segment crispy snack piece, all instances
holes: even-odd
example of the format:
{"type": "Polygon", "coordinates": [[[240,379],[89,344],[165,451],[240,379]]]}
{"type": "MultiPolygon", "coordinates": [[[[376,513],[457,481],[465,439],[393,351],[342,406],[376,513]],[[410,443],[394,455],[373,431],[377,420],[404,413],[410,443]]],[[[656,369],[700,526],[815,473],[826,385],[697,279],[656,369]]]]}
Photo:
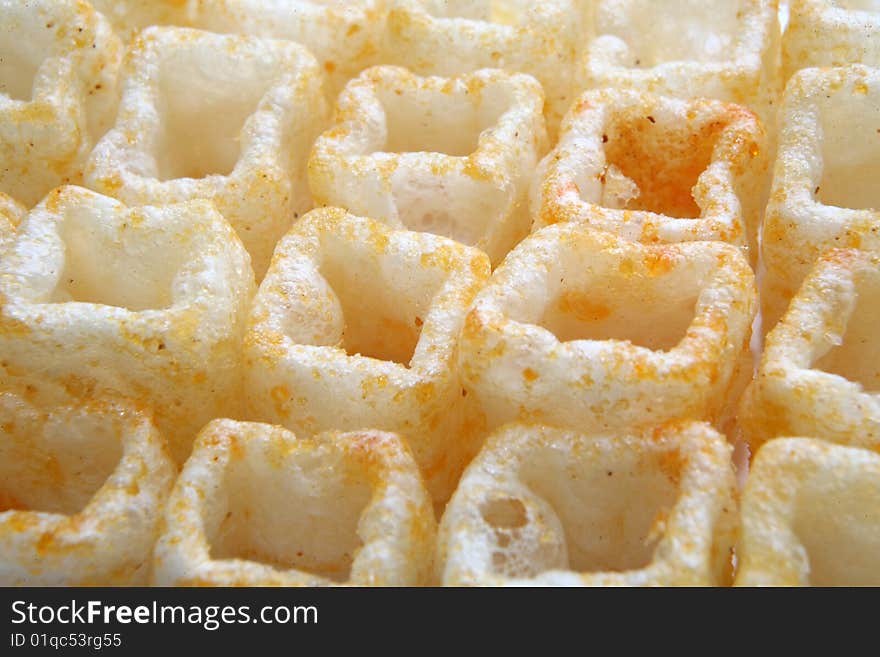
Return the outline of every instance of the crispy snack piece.
{"type": "Polygon", "coordinates": [[[786,80],[800,69],[811,67],[828,67],[859,63],[874,66],[880,65],[880,6],[871,0],[790,0],[789,21],[783,40],[783,63],[786,80]]]}
{"type": "Polygon", "coordinates": [[[644,246],[572,222],[543,228],[522,242],[497,269],[488,285],[477,297],[464,325],[459,358],[465,388],[478,399],[490,429],[518,420],[593,431],[656,424],[678,418],[705,419],[724,428],[741,391],[751,376],[750,331],[756,304],[753,272],[739,249],[720,242],[695,242],[676,245],[644,246]]]}
{"type": "Polygon", "coordinates": [[[496,264],[529,232],[529,215],[526,201],[529,183],[538,160],[548,148],[541,106],[541,87],[529,76],[488,69],[456,78],[419,77],[400,67],[375,67],[348,84],[337,104],[336,124],[316,141],[309,163],[309,179],[316,203],[343,207],[356,214],[382,220],[394,228],[436,233],[484,250],[496,264]]]}
{"type": "Polygon", "coordinates": [[[809,69],[800,72],[789,81],[781,111],[781,134],[770,199],[765,218],[762,248],[766,271],[762,285],[762,306],[765,330],[770,330],[782,314],[808,272],[821,254],[832,248],[876,248],[880,242],[880,187],[876,184],[880,169],[880,71],[861,66],[836,69],[809,69]]]}
{"type": "Polygon", "coordinates": [[[240,345],[248,306],[255,287],[246,252],[230,227],[207,201],[160,207],[127,208],[115,200],[78,187],[56,189],[20,224],[15,240],[0,261],[0,377],[23,378],[39,388],[53,381],[80,395],[108,389],[155,407],[157,422],[178,462],[185,460],[197,430],[213,417],[240,413],[241,385],[240,345]]]}
{"type": "Polygon", "coordinates": [[[388,21],[388,59],[423,75],[455,76],[486,68],[496,68],[527,73],[537,78],[544,88],[547,102],[545,110],[551,134],[555,132],[572,99],[572,77],[578,44],[582,31],[582,13],[578,7],[580,0],[546,0],[539,2],[519,0],[391,0],[388,21]]]}
{"type": "Polygon", "coordinates": [[[712,98],[747,105],[770,126],[781,89],[779,51],[780,32],[777,0],[608,0],[599,0],[593,10],[593,39],[585,50],[579,69],[579,89],[610,87],[644,90],[659,94],[687,98],[712,98]]]}
{"type": "Polygon", "coordinates": [[[744,397],[740,420],[753,449],[766,441],[779,436],[801,435],[880,450],[880,400],[876,394],[880,389],[880,339],[877,328],[880,317],[880,255],[853,250],[832,250],[820,259],[794,299],[784,317],[767,336],[758,375],[744,397]]]}
{"type": "Polygon", "coordinates": [[[90,3],[108,19],[117,33],[125,42],[129,42],[143,29],[153,25],[174,25],[183,26],[190,25],[195,17],[198,0],[89,0],[90,3]]]}
{"type": "Polygon", "coordinates": [[[17,202],[10,196],[0,193],[0,258],[2,258],[3,251],[11,244],[14,239],[18,226],[27,214],[26,208],[17,202]]]}
{"type": "Polygon", "coordinates": [[[378,222],[349,215],[340,209],[320,209],[307,214],[279,244],[271,267],[253,303],[244,346],[247,403],[251,419],[281,424],[304,437],[325,430],[351,431],[367,428],[398,432],[409,444],[436,502],[446,502],[460,473],[474,451],[475,429],[470,426],[469,399],[464,398],[455,358],[460,330],[469,305],[490,274],[488,258],[476,250],[430,234],[391,230],[378,222]]]}
{"type": "Polygon", "coordinates": [[[566,221],[585,223],[638,241],[667,243],[700,240],[720,240],[747,247],[756,256],[756,238],[765,196],[764,182],[768,168],[765,133],[755,116],[744,107],[710,100],[678,100],[639,92],[611,89],[586,92],[572,107],[563,123],[558,146],[540,163],[532,194],[532,212],[535,228],[566,221]]]}
{"type": "Polygon", "coordinates": [[[251,255],[257,278],[262,278],[277,240],[287,231],[296,215],[311,208],[306,169],[309,147],[326,122],[321,73],[313,57],[299,44],[248,37],[218,35],[184,28],[148,28],[134,41],[124,67],[121,107],[116,126],[100,142],[90,156],[85,179],[90,187],[132,205],[158,205],[197,199],[210,199],[235,229],[251,255]]]}
{"type": "Polygon", "coordinates": [[[598,434],[519,424],[510,425],[495,433],[466,471],[441,521],[437,554],[438,575],[446,585],[542,585],[573,586],[720,585],[729,578],[737,521],[734,474],[730,458],[732,449],[724,438],[706,424],[684,423],[656,427],[644,433],[598,434]]]}
{"type": "Polygon", "coordinates": [[[429,584],[436,527],[429,497],[408,448],[396,435],[374,431],[326,433],[304,440],[281,427],[216,419],[200,433],[192,453],[172,493],[154,563],[154,580],[156,585],[261,586],[316,586],[345,584],[359,586],[412,586],[429,584]]]}
{"type": "Polygon", "coordinates": [[[880,455],[863,449],[841,446],[807,438],[786,438],[771,441],[762,447],[755,458],[742,501],[740,543],[737,550],[739,564],[735,584],[741,586],[880,586],[880,455]]]}
{"type": "Polygon", "coordinates": [[[84,160],[97,139],[107,130],[115,115],[117,100],[117,76],[123,48],[107,21],[88,4],[79,0],[0,0],[0,191],[31,207],[58,184],[81,182],[84,160]]]}
{"type": "Polygon", "coordinates": [[[204,29],[216,32],[245,34],[293,41],[304,44],[317,58],[329,81],[328,90],[334,95],[358,72],[378,62],[384,34],[387,0],[349,0],[342,2],[291,0],[192,0],[198,4],[195,22],[204,29]]]}
{"type": "Polygon", "coordinates": [[[57,405],[33,398],[32,388],[24,397],[10,391],[0,392],[0,586],[22,586],[131,585],[147,583],[153,547],[158,535],[159,522],[176,473],[164,441],[147,415],[125,402],[99,398],[86,402],[68,398],[57,405]]]}

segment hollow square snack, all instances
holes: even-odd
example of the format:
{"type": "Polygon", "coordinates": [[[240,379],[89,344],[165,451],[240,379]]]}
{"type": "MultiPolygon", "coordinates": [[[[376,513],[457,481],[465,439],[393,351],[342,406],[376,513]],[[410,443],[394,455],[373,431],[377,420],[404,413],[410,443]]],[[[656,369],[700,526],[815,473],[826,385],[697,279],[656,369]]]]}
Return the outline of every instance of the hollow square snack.
{"type": "Polygon", "coordinates": [[[104,398],[47,402],[31,389],[22,393],[0,390],[0,586],[75,586],[142,585],[147,583],[153,547],[158,535],[158,526],[176,471],[163,440],[148,415],[126,402],[104,398]]]}
{"type": "Polygon", "coordinates": [[[852,66],[838,69],[807,69],[796,74],[789,82],[781,109],[779,146],[770,198],[764,222],[762,249],[766,270],[762,286],[762,306],[765,330],[770,330],[782,314],[811,267],[822,253],[832,248],[877,247],[880,228],[880,189],[876,183],[880,168],[880,71],[862,66],[852,66]]]}
{"type": "Polygon", "coordinates": [[[455,76],[485,68],[502,69],[530,74],[542,84],[546,97],[545,111],[550,131],[554,134],[572,99],[572,77],[579,40],[582,36],[583,16],[578,0],[545,0],[541,2],[518,0],[487,1],[480,0],[391,0],[388,18],[388,61],[403,65],[421,75],[455,76]]]}
{"type": "Polygon", "coordinates": [[[579,89],[610,87],[641,90],[664,95],[687,98],[707,97],[747,105],[770,126],[781,89],[779,52],[780,32],[777,0],[608,0],[598,0],[593,9],[593,39],[584,51],[577,76],[579,89]]]}
{"type": "Polygon", "coordinates": [[[790,0],[788,26],[783,39],[783,63],[786,80],[800,69],[812,67],[830,67],[858,63],[874,66],[880,65],[880,7],[872,0],[790,0]]]}
{"type": "Polygon", "coordinates": [[[541,87],[529,76],[488,69],[455,78],[419,77],[402,68],[386,66],[371,68],[349,83],[337,102],[336,124],[316,140],[309,162],[309,180],[316,203],[342,207],[354,213],[384,221],[394,228],[435,233],[481,249],[496,263],[529,232],[528,187],[538,159],[546,151],[547,139],[541,110],[541,87]]]}
{"type": "Polygon", "coordinates": [[[587,92],[576,101],[564,120],[558,145],[542,161],[536,175],[531,200],[535,228],[566,221],[583,223],[646,243],[669,243],[699,240],[719,240],[746,247],[757,260],[756,239],[762,213],[767,163],[765,133],[756,117],[744,107],[712,100],[680,100],[634,91],[607,89],[587,92]]]}
{"type": "Polygon", "coordinates": [[[880,400],[876,394],[880,389],[880,339],[877,328],[880,317],[880,254],[851,250],[831,250],[817,262],[781,320],[767,336],[758,373],[744,396],[739,420],[753,449],[768,440],[780,436],[805,436],[880,450],[880,400]]]}
{"type": "Polygon", "coordinates": [[[216,419],[202,431],[169,499],[163,532],[155,552],[154,581],[156,585],[247,586],[316,586],[344,584],[358,586],[412,586],[430,582],[436,526],[429,497],[408,448],[396,435],[374,431],[324,433],[311,438],[299,438],[281,427],[216,419]]]}
{"type": "Polygon", "coordinates": [[[378,62],[383,44],[387,0],[348,0],[344,2],[293,0],[197,0],[198,4],[195,20],[198,26],[214,32],[246,34],[261,37],[294,41],[305,45],[316,57],[329,82],[328,89],[334,96],[349,79],[365,68],[378,62]]]}
{"type": "Polygon", "coordinates": [[[708,586],[729,582],[737,520],[734,475],[727,440],[704,423],[659,425],[642,433],[599,434],[524,424],[509,425],[490,437],[482,451],[468,467],[441,521],[436,559],[439,577],[445,585],[630,586],[708,586]]]}
{"type": "Polygon", "coordinates": [[[268,273],[254,299],[244,344],[246,399],[250,419],[284,425],[302,437],[326,430],[352,431],[367,428],[398,432],[408,443],[436,502],[445,502],[475,448],[476,429],[471,426],[470,399],[464,398],[456,362],[459,334],[467,309],[489,274],[489,261],[483,253],[431,234],[392,230],[377,222],[327,208],[308,213],[279,244],[268,273]]]}
{"type": "Polygon", "coordinates": [[[465,321],[460,350],[460,366],[465,387],[480,405],[490,430],[515,420],[575,428],[587,432],[654,424],[686,418],[710,421],[724,428],[752,372],[749,342],[756,301],[753,273],[740,249],[720,242],[693,242],[674,245],[645,246],[574,223],[552,225],[534,233],[511,252],[476,299],[465,321]]]}
{"type": "Polygon", "coordinates": [[[241,339],[254,284],[246,252],[232,230],[208,201],[153,207],[128,208],[114,200],[81,188],[65,187],[53,191],[19,226],[14,240],[0,261],[0,376],[26,380],[37,386],[56,381],[75,393],[88,394],[109,390],[154,407],[158,425],[178,462],[185,460],[196,432],[211,418],[241,412],[241,339]]]}
{"type": "Polygon", "coordinates": [[[81,182],[85,159],[96,141],[109,127],[115,114],[117,99],[117,77],[123,48],[107,21],[88,4],[78,0],[0,0],[0,191],[31,207],[57,185],[81,182]]]}
{"type": "Polygon", "coordinates": [[[248,250],[258,279],[264,274],[275,245],[297,215],[311,208],[306,169],[309,147],[326,120],[321,73],[312,55],[296,43],[216,34],[182,28],[147,28],[132,44],[123,69],[122,98],[117,124],[98,144],[89,158],[86,174],[87,186],[131,205],[155,205],[208,198],[236,230],[248,250]]]}
{"type": "Polygon", "coordinates": [[[142,30],[153,25],[170,25],[185,26],[190,24],[195,17],[199,0],[89,0],[89,2],[109,20],[116,32],[125,42],[129,42],[142,30]]]}
{"type": "Polygon", "coordinates": [[[880,586],[880,454],[858,448],[842,446],[805,438],[786,438],[767,442],[756,455],[743,495],[741,511],[741,536],[738,548],[737,586],[880,586]]]}

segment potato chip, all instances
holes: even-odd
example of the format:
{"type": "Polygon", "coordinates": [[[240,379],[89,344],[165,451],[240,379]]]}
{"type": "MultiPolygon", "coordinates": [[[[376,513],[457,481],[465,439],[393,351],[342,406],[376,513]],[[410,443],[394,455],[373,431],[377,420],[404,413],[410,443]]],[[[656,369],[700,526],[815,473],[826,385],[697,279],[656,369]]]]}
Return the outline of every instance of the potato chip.
{"type": "Polygon", "coordinates": [[[487,70],[455,78],[419,77],[400,67],[373,67],[347,86],[337,103],[336,124],[316,141],[309,163],[311,189],[317,203],[344,207],[351,212],[381,220],[396,229],[422,231],[442,235],[485,251],[496,264],[529,232],[528,187],[537,161],[546,150],[547,140],[541,108],[541,88],[530,76],[487,70]]]}
{"type": "Polygon", "coordinates": [[[0,261],[0,377],[22,378],[39,387],[54,381],[83,397],[108,389],[154,407],[159,428],[167,438],[177,462],[185,460],[196,432],[211,418],[241,412],[241,375],[240,344],[254,284],[246,253],[234,232],[208,202],[201,201],[158,207],[127,208],[115,200],[81,188],[65,187],[53,191],[19,226],[15,240],[0,261]]]}
{"type": "Polygon", "coordinates": [[[783,63],[786,79],[801,69],[811,67],[828,67],[859,63],[876,66],[880,64],[880,6],[872,0],[790,0],[789,21],[783,41],[783,63]]]}
{"type": "Polygon", "coordinates": [[[456,362],[459,334],[470,303],[489,275],[489,261],[483,253],[447,239],[424,233],[393,230],[377,222],[352,216],[336,208],[316,210],[306,215],[278,245],[273,263],[254,300],[244,345],[246,398],[251,419],[284,425],[302,437],[326,430],[353,431],[368,428],[397,432],[409,443],[436,503],[448,499],[459,474],[475,450],[475,429],[471,426],[470,399],[464,398],[456,362]]]}
{"type": "Polygon", "coordinates": [[[736,586],[880,586],[880,455],[859,448],[839,446],[822,441],[803,438],[787,438],[770,441],[762,447],[755,458],[742,500],[742,536],[737,550],[738,560],[736,586]]]}
{"type": "Polygon", "coordinates": [[[561,119],[571,102],[572,74],[583,23],[578,0],[545,0],[539,3],[517,0],[391,0],[388,21],[388,61],[403,65],[421,75],[457,76],[484,68],[506,69],[530,74],[540,81],[545,91],[547,104],[545,110],[551,133],[555,133],[561,119]]]}
{"type": "Polygon", "coordinates": [[[160,518],[176,472],[163,440],[147,414],[124,402],[98,398],[87,402],[69,398],[56,406],[8,391],[0,393],[0,586],[142,585],[147,581],[160,518]]]}
{"type": "Polygon", "coordinates": [[[626,0],[598,0],[594,9],[593,39],[586,49],[581,62],[578,78],[579,89],[610,87],[641,90],[664,95],[687,98],[712,98],[747,105],[757,113],[767,125],[771,125],[781,87],[779,52],[780,32],[777,0],[626,0]]]}
{"type": "Polygon", "coordinates": [[[505,260],[476,299],[465,321],[460,352],[460,365],[466,390],[474,394],[485,414],[489,429],[517,420],[593,431],[656,424],[679,418],[702,419],[724,426],[752,371],[749,339],[756,303],[753,274],[740,249],[720,242],[696,242],[646,247],[572,222],[543,228],[522,242],[505,260]]]}
{"type": "Polygon", "coordinates": [[[78,0],[0,0],[0,191],[31,207],[58,184],[81,182],[85,159],[95,142],[109,127],[116,110],[116,86],[122,46],[105,19],[86,3],[78,0]]]}
{"type": "Polygon", "coordinates": [[[853,250],[832,250],[820,259],[792,301],[788,311],[767,337],[758,375],[745,396],[740,417],[748,439],[754,448],[767,440],[781,436],[805,436],[880,450],[880,349],[877,328],[880,317],[880,255],[853,250]]]}
{"type": "Polygon", "coordinates": [[[142,30],[152,25],[176,25],[181,26],[190,25],[195,16],[196,0],[90,0],[88,1],[110,21],[114,29],[124,41],[129,42],[142,30]]]}
{"type": "Polygon", "coordinates": [[[235,229],[250,253],[258,280],[265,272],[275,245],[298,214],[312,208],[306,169],[309,147],[326,122],[321,73],[314,59],[303,47],[293,43],[246,37],[217,35],[185,28],[148,28],[135,41],[124,66],[121,107],[116,126],[99,143],[89,158],[85,179],[90,187],[132,205],[155,205],[209,198],[235,229]]]}
{"type": "Polygon", "coordinates": [[[765,218],[762,250],[766,271],[762,285],[762,306],[765,330],[770,330],[785,310],[788,303],[819,256],[830,248],[877,247],[880,228],[880,187],[875,183],[880,171],[880,71],[860,66],[836,69],[808,69],[796,74],[789,83],[782,106],[780,141],[770,199],[765,218]]]}
{"type": "Polygon", "coordinates": [[[170,498],[162,535],[156,548],[155,583],[159,585],[258,586],[316,586],[348,584],[358,586],[411,586],[429,583],[436,527],[430,500],[408,448],[396,435],[374,431],[321,434],[312,438],[299,438],[281,427],[216,419],[202,431],[170,498]]]}
{"type": "Polygon", "coordinates": [[[730,458],[732,449],[725,439],[706,424],[686,423],[655,427],[644,433],[599,434],[516,423],[496,432],[466,471],[442,519],[438,539],[437,562],[439,575],[445,585],[636,586],[717,585],[729,580],[737,520],[734,475],[730,458]]]}
{"type": "Polygon", "coordinates": [[[541,162],[531,196],[535,228],[566,221],[585,223],[639,241],[669,243],[699,240],[720,240],[747,247],[756,259],[756,238],[763,208],[767,167],[765,132],[754,115],[743,107],[711,100],[677,100],[640,92],[608,89],[586,92],[572,107],[564,121],[558,146],[541,162]]]}
{"type": "Polygon", "coordinates": [[[198,26],[216,32],[245,34],[262,37],[295,41],[304,45],[316,56],[329,81],[329,90],[334,96],[349,79],[368,66],[378,63],[383,40],[387,0],[349,0],[342,2],[291,0],[195,0],[199,6],[195,20],[198,26]]]}

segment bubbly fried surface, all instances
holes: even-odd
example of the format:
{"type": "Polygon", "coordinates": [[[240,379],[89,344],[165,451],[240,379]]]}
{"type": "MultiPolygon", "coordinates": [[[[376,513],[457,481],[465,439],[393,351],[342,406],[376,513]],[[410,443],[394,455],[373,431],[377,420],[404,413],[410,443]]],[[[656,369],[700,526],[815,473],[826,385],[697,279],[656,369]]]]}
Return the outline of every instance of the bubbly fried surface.
{"type": "Polygon", "coordinates": [[[441,521],[437,559],[438,573],[446,585],[552,585],[571,586],[718,585],[731,575],[730,557],[736,533],[735,485],[728,443],[706,424],[687,423],[655,427],[641,434],[625,432],[595,434],[526,424],[508,425],[491,436],[482,452],[469,466],[441,521]]]}

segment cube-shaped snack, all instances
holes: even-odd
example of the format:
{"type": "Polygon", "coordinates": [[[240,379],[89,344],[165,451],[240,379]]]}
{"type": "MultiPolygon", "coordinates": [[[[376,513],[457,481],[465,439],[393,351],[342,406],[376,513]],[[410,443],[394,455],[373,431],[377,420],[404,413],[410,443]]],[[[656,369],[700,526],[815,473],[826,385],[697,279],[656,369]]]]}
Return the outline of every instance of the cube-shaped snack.
{"type": "Polygon", "coordinates": [[[295,43],[224,35],[174,27],[147,29],[134,41],[123,68],[121,107],[116,125],[100,142],[89,157],[86,175],[87,186],[131,205],[159,205],[198,199],[210,200],[237,232],[250,254],[258,280],[264,274],[276,243],[299,214],[312,208],[305,167],[312,142],[326,120],[321,71],[307,49],[295,43]]]}
{"type": "Polygon", "coordinates": [[[241,413],[241,340],[254,283],[246,252],[232,229],[206,200],[160,207],[127,208],[115,200],[81,188],[67,186],[53,191],[19,226],[14,240],[0,261],[0,377],[21,378],[38,387],[53,381],[80,395],[109,390],[153,406],[158,424],[178,462],[185,460],[196,432],[211,418],[241,413]]]}
{"type": "Polygon", "coordinates": [[[88,0],[91,4],[109,20],[117,34],[127,43],[143,29],[153,25],[172,25],[185,26],[191,24],[195,16],[199,0],[88,0]]]}
{"type": "Polygon", "coordinates": [[[700,240],[720,240],[747,247],[756,262],[756,239],[762,213],[768,164],[765,133],[755,115],[742,106],[707,99],[681,100],[633,91],[608,89],[586,92],[570,109],[563,124],[558,145],[541,163],[532,188],[532,214],[536,228],[560,222],[578,222],[646,243],[669,243],[700,240]]]}
{"type": "Polygon", "coordinates": [[[842,446],[808,438],[784,438],[767,442],[756,455],[743,495],[741,511],[741,537],[737,548],[738,564],[735,585],[743,586],[880,586],[880,454],[859,448],[842,446]]]}
{"type": "Polygon", "coordinates": [[[0,391],[0,586],[146,585],[160,521],[176,472],[165,445],[148,414],[125,402],[99,397],[85,401],[72,398],[50,402],[37,395],[0,391]]]}
{"type": "Polygon", "coordinates": [[[875,248],[880,242],[880,187],[876,183],[880,168],[880,70],[859,66],[835,69],[806,69],[795,75],[788,84],[781,110],[779,146],[771,192],[763,229],[762,252],[766,270],[762,285],[762,305],[764,328],[769,331],[781,316],[806,275],[821,254],[832,248],[875,248]]]}
{"type": "Polygon", "coordinates": [[[384,36],[387,0],[348,0],[344,2],[329,2],[323,0],[197,0],[199,6],[194,19],[196,25],[212,32],[245,34],[254,36],[294,41],[305,45],[315,56],[328,78],[328,92],[335,96],[348,80],[364,69],[379,62],[384,36]]]}
{"type": "Polygon", "coordinates": [[[81,182],[85,160],[95,142],[112,125],[117,105],[117,79],[123,47],[106,20],[88,4],[79,0],[0,0],[0,191],[31,207],[58,185],[81,182]]]}
{"type": "Polygon", "coordinates": [[[441,520],[436,560],[439,577],[444,585],[631,586],[716,586],[731,581],[732,551],[736,538],[737,510],[731,448],[726,439],[704,423],[671,423],[641,432],[594,433],[525,424],[508,425],[490,437],[482,451],[468,467],[441,520]]]}
{"type": "Polygon", "coordinates": [[[510,421],[525,421],[590,431],[649,425],[685,418],[711,421],[724,428],[753,369],[749,343],[756,302],[754,275],[740,249],[721,242],[692,242],[673,245],[645,246],[577,223],[551,225],[531,235],[511,252],[476,299],[466,319],[460,346],[460,366],[465,388],[478,402],[490,430],[510,421]]]}
{"type": "Polygon", "coordinates": [[[351,212],[383,221],[396,229],[435,233],[481,249],[497,264],[529,231],[528,188],[537,163],[546,150],[547,139],[541,108],[541,87],[529,76],[490,69],[455,78],[419,77],[399,67],[374,67],[348,84],[337,103],[336,124],[316,140],[309,163],[309,179],[316,204],[343,207],[351,212]]]}
{"type": "Polygon", "coordinates": [[[577,77],[579,89],[610,87],[642,90],[665,95],[688,98],[706,97],[747,105],[770,126],[781,89],[780,68],[780,32],[777,0],[598,0],[593,10],[592,40],[582,56],[577,77]]]}
{"type": "Polygon", "coordinates": [[[860,63],[872,66],[880,66],[880,6],[872,0],[789,0],[789,23],[783,39],[783,66],[786,80],[800,69],[812,67],[829,67],[860,63]]]}
{"type": "Polygon", "coordinates": [[[437,503],[446,502],[465,464],[476,450],[478,434],[470,413],[472,402],[462,390],[456,358],[459,336],[468,307],[489,276],[490,263],[483,253],[431,234],[392,230],[382,224],[334,209],[318,209],[305,216],[279,244],[271,267],[254,300],[244,343],[246,399],[250,419],[282,424],[304,438],[324,430],[354,431],[369,428],[398,433],[407,441],[437,503]]]}
{"type": "Polygon", "coordinates": [[[155,551],[154,584],[166,586],[319,586],[344,584],[358,586],[416,586],[430,583],[436,528],[431,502],[410,451],[396,435],[369,430],[347,433],[323,433],[311,438],[300,438],[279,426],[216,419],[203,429],[169,499],[163,530],[155,551]]]}
{"type": "Polygon", "coordinates": [[[555,132],[562,117],[570,104],[576,55],[584,24],[578,0],[545,0],[540,3],[517,0],[391,0],[388,21],[387,61],[402,65],[422,75],[456,76],[485,68],[502,69],[530,74],[542,84],[546,98],[545,112],[551,132],[555,132]]]}
{"type": "Polygon", "coordinates": [[[792,301],[787,312],[767,336],[758,373],[744,396],[740,422],[753,449],[768,440],[782,436],[805,436],[880,450],[880,335],[877,330],[880,319],[880,254],[851,250],[831,250],[820,259],[792,301]]]}

